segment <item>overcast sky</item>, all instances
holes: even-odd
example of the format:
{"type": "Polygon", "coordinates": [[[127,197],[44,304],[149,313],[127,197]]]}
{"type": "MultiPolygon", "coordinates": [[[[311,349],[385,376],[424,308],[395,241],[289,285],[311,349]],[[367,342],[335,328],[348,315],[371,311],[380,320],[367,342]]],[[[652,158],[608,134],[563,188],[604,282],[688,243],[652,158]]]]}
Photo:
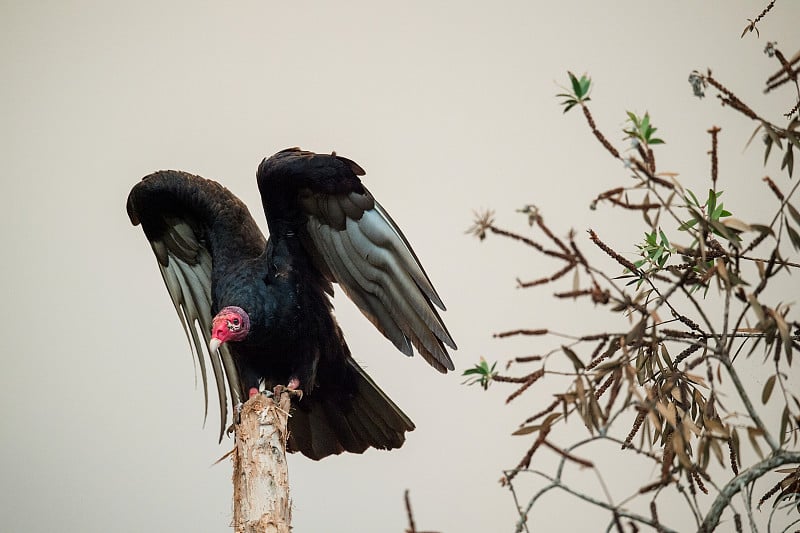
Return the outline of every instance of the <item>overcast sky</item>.
{"type": "MultiPolygon", "coordinates": [[[[762,169],[760,149],[742,150],[754,126],[711,99],[694,99],[687,80],[690,70],[709,68],[762,114],[777,121],[793,102],[791,91],[769,100],[759,93],[764,79],[778,67],[761,53],[767,40],[776,40],[788,55],[796,51],[800,2],[782,0],[760,26],[761,38],[738,35],[767,1],[750,1],[378,2],[373,1],[65,2],[0,2],[0,151],[4,171],[0,234],[2,241],[0,329],[4,346],[0,376],[0,518],[4,531],[226,531],[231,518],[230,464],[211,465],[231,448],[231,441],[216,442],[217,414],[211,409],[204,429],[202,391],[197,387],[189,349],[142,231],[129,225],[124,206],[128,191],[139,178],[157,169],[181,169],[218,180],[243,199],[264,228],[254,174],[260,159],[288,146],[343,154],[367,169],[366,184],[404,230],[449,308],[444,317],[460,348],[454,356],[458,372],[442,377],[417,357],[406,360],[342,297],[335,298],[336,310],[354,355],[418,426],[401,450],[330,458],[318,463],[293,455],[290,462],[296,532],[401,532],[406,526],[402,490],[410,488],[419,528],[448,532],[514,531],[512,497],[497,484],[502,469],[513,467],[532,441],[509,435],[520,421],[549,402],[547,385],[506,408],[503,402],[510,390],[494,386],[488,394],[462,386],[459,374],[482,355],[499,360],[538,352],[559,341],[494,341],[492,332],[520,327],[546,327],[575,334],[593,326],[590,307],[551,300],[552,288],[516,291],[514,278],[534,279],[549,274],[553,264],[498,238],[481,243],[465,234],[475,208],[493,208],[504,225],[525,231],[524,221],[513,209],[535,203],[559,235],[594,227],[609,237],[622,228],[618,212],[585,209],[595,193],[625,182],[625,172],[597,145],[577,112],[563,116],[555,98],[569,71],[590,73],[595,82],[592,105],[598,123],[620,147],[626,110],[649,113],[667,144],[658,150],[660,169],[678,172],[680,181],[701,191],[708,186],[708,127],[721,126],[721,188],[744,220],[755,220],[772,199],[759,180],[766,173],[781,175],[774,166],[762,169]]],[[[535,520],[539,531],[594,529],[598,514],[570,499],[553,499],[535,520]]],[[[633,236],[607,240],[634,256],[633,236]]],[[[594,488],[595,475],[577,473],[576,481],[594,488]]],[[[544,453],[538,466],[547,467],[555,458],[544,453]]]]}

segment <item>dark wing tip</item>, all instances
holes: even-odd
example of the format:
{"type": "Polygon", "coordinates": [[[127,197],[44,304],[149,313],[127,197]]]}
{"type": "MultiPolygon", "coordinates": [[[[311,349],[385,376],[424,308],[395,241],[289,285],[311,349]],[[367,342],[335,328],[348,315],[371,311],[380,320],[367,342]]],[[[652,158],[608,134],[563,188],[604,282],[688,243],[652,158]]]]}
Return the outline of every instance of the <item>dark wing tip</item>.
{"type": "Polygon", "coordinates": [[[336,155],[333,151],[332,156],[348,165],[351,171],[357,176],[362,176],[366,175],[366,171],[359,165],[355,162],[348,158],[336,155]]]}
{"type": "Polygon", "coordinates": [[[132,224],[137,227],[141,222],[141,211],[144,206],[143,202],[147,203],[147,197],[150,193],[148,189],[158,177],[167,178],[170,176],[186,174],[182,172],[171,170],[160,170],[145,176],[133,186],[127,198],[126,205],[126,210],[132,224]]]}
{"type": "Polygon", "coordinates": [[[130,221],[132,225],[136,226],[140,224],[140,220],[138,215],[136,211],[136,206],[135,206],[137,194],[140,189],[139,188],[141,181],[132,188],[127,198],[126,203],[126,210],[130,221]]]}

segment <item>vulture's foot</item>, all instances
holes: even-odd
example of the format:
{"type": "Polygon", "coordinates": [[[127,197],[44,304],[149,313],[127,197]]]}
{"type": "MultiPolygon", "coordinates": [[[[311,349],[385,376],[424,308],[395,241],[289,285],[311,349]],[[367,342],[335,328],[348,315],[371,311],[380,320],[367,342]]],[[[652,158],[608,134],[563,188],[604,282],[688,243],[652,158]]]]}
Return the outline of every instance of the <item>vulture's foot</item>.
{"type": "Polygon", "coordinates": [[[302,399],[303,395],[303,390],[299,389],[300,385],[300,380],[296,377],[292,377],[286,387],[291,395],[297,395],[298,399],[302,399]]]}
{"type": "Polygon", "coordinates": [[[243,402],[238,402],[233,408],[233,418],[232,423],[226,430],[226,435],[229,436],[235,432],[236,425],[240,424],[241,420],[241,413],[243,406],[243,402]]]}

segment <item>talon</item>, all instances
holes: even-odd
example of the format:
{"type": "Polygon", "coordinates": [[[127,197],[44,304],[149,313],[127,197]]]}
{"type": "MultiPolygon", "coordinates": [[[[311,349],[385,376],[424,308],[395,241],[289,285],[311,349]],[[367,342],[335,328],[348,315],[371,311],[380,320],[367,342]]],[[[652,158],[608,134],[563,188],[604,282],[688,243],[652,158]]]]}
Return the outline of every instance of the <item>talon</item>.
{"type": "Polygon", "coordinates": [[[302,399],[303,395],[303,390],[299,389],[300,385],[300,380],[295,376],[290,379],[286,387],[288,391],[289,391],[291,395],[297,395],[298,399],[302,399]]]}
{"type": "Polygon", "coordinates": [[[227,428],[226,432],[228,436],[235,431],[235,426],[241,423],[241,414],[243,407],[243,402],[238,402],[233,409],[233,419],[232,424],[227,428]]]}

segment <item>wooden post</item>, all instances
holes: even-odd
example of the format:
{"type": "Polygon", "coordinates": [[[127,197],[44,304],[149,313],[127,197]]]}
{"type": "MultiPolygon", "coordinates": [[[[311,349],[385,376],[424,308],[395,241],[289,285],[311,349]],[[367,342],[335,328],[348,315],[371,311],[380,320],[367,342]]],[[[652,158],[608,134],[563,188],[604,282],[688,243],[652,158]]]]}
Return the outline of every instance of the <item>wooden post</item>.
{"type": "Polygon", "coordinates": [[[233,459],[233,528],[236,533],[291,533],[291,501],[289,491],[288,469],[286,459],[287,425],[290,407],[290,396],[293,392],[278,385],[272,398],[259,394],[248,400],[242,407],[240,423],[236,426],[233,459]]]}

